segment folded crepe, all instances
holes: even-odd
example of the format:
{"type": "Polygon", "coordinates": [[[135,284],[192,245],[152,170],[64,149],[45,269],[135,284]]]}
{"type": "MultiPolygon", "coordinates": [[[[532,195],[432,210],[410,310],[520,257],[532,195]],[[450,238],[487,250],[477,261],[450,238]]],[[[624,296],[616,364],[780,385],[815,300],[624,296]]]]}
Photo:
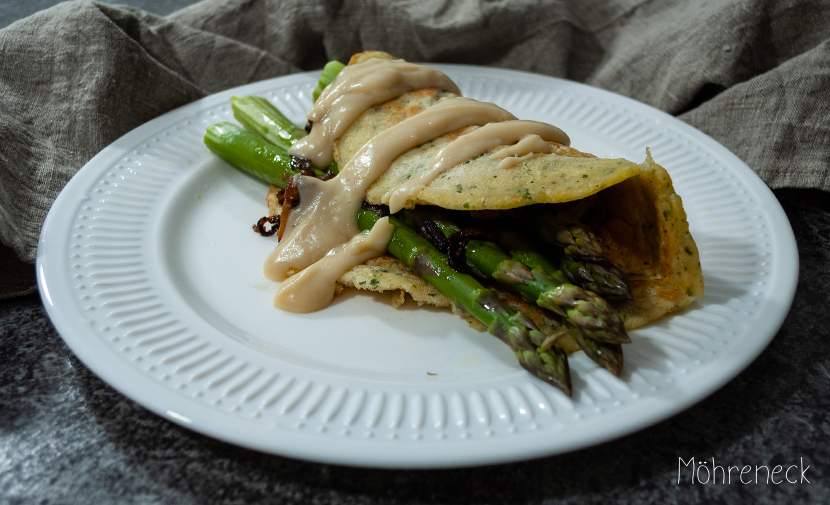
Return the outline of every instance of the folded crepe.
{"type": "MultiPolygon", "coordinates": [[[[646,153],[645,162],[638,164],[622,159],[602,159],[555,142],[549,142],[549,152],[531,153],[511,158],[511,166],[505,166],[504,146],[498,146],[447,170],[407,198],[403,206],[409,208],[425,205],[460,211],[489,211],[489,216],[508,216],[517,209],[533,205],[534,213],[552,212],[557,218],[583,223],[600,239],[605,254],[624,274],[632,288],[633,300],[615,304],[628,331],[687,306],[703,296],[704,286],[697,248],[689,230],[681,199],[675,192],[669,174],[646,153]]],[[[334,143],[333,155],[339,166],[346,166],[363,146],[381,132],[437,104],[457,96],[439,88],[426,88],[408,92],[363,112],[334,143]]],[[[340,285],[360,289],[394,292],[393,304],[400,305],[408,294],[419,304],[453,307],[451,301],[397,260],[387,255],[356,266],[339,279],[340,285]]],[[[371,185],[364,198],[370,204],[388,204],[390,191],[426,170],[438,152],[452,141],[479,128],[471,126],[436,138],[397,157],[385,173],[371,185]]],[[[515,297],[507,296],[508,304],[526,313],[543,328],[560,324],[540,309],[515,297]]],[[[384,53],[371,52],[356,55],[349,64],[359,63],[370,58],[392,58],[384,53]]],[[[279,214],[273,187],[268,199],[271,215],[279,214]]],[[[569,352],[579,348],[569,337],[558,343],[569,352]]]]}

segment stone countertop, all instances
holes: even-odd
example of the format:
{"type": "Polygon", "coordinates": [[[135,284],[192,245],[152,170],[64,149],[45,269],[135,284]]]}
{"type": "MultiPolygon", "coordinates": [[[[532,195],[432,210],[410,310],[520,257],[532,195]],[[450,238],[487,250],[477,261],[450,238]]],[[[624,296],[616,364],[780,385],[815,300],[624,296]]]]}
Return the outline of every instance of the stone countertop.
{"type": "Polygon", "coordinates": [[[826,308],[830,293],[830,214],[785,204],[800,249],[801,273],[792,309],[772,343],[747,369],[720,390],[693,407],[657,425],[625,437],[577,452],[517,463],[465,469],[418,471],[371,470],[312,463],[250,451],[197,434],[156,416],[104,384],[73,356],[53,328],[37,295],[0,301],[0,503],[285,503],[402,504],[609,503],[830,503],[830,486],[827,466],[830,461],[830,312],[826,308]],[[679,460],[693,457],[723,466],[794,465],[804,468],[807,481],[794,484],[692,484],[687,474],[677,485],[679,460]]]}

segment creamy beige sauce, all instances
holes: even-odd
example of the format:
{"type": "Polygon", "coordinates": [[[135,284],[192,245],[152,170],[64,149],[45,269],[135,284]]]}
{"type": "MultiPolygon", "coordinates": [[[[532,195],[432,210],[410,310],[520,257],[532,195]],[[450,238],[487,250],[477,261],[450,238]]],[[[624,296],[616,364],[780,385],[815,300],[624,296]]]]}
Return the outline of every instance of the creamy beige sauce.
{"type": "Polygon", "coordinates": [[[332,249],[322,258],[307,268],[287,279],[278,286],[274,299],[274,305],[279,309],[295,313],[308,313],[323,309],[332,302],[335,292],[337,279],[354,267],[384,253],[395,227],[389,223],[389,218],[382,218],[376,222],[371,230],[354,235],[349,241],[332,249]]]}
{"type": "Polygon", "coordinates": [[[346,66],[338,75],[334,82],[325,88],[307,117],[314,125],[310,134],[298,141],[288,150],[289,154],[309,159],[314,166],[321,168],[328,166],[333,160],[332,150],[333,144],[363,112],[373,106],[384,103],[409,91],[431,87],[435,87],[460,95],[462,94],[454,82],[438,70],[400,60],[371,59],[362,63],[346,66]]]}
{"type": "Polygon", "coordinates": [[[453,132],[470,125],[478,125],[515,119],[511,114],[494,105],[464,98],[452,98],[441,102],[379,133],[356,153],[353,159],[343,167],[337,177],[324,181],[312,177],[296,176],[295,182],[300,196],[300,203],[290,214],[282,240],[265,262],[264,274],[269,280],[283,281],[290,270],[302,270],[317,261],[333,248],[348,241],[358,232],[357,213],[367,190],[388,168],[397,157],[411,149],[447,133],[453,132]]]}
{"type": "Polygon", "coordinates": [[[493,158],[501,160],[498,166],[500,168],[509,168],[519,164],[524,160],[534,155],[543,154],[548,154],[553,152],[553,147],[538,135],[528,135],[515,144],[504,148],[494,153],[493,158]]]}
{"type": "Polygon", "coordinates": [[[526,156],[532,153],[550,153],[554,151],[548,141],[569,145],[570,140],[566,134],[558,128],[541,122],[520,120],[510,120],[486,125],[460,136],[442,149],[436,154],[428,168],[418,175],[386,193],[381,200],[390,207],[390,213],[395,213],[406,207],[409,202],[413,202],[419,192],[444,172],[464,162],[499,146],[508,145],[492,155],[496,159],[503,159],[499,166],[509,162],[519,163],[522,159],[517,156],[526,156]]]}

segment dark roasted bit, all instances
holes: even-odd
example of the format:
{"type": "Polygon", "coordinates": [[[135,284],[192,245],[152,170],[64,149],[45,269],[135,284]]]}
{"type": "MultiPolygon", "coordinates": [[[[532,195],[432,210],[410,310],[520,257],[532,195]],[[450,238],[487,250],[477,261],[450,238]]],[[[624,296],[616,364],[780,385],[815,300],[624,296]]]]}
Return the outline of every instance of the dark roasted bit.
{"type": "Polygon", "coordinates": [[[262,236],[271,236],[275,234],[280,227],[280,223],[281,219],[280,216],[264,216],[256,222],[253,226],[254,231],[258,232],[262,236]],[[270,223],[270,227],[267,229],[264,227],[270,223]]]}
{"type": "MultiPolygon", "coordinates": [[[[479,228],[466,228],[462,230],[456,228],[456,232],[446,235],[448,239],[448,254],[451,267],[457,270],[475,275],[479,277],[486,278],[486,274],[481,272],[473,265],[468,262],[466,258],[466,252],[468,244],[473,240],[492,240],[493,235],[479,228]]],[[[433,222],[438,227],[440,227],[439,223],[433,222]]]]}
{"type": "Polygon", "coordinates": [[[311,170],[313,167],[311,160],[293,155],[289,155],[291,169],[297,171],[304,171],[311,170]]]}
{"type": "MultiPolygon", "coordinates": [[[[288,177],[284,189],[281,194],[281,200],[278,200],[281,205],[282,209],[280,216],[280,223],[278,235],[278,240],[281,240],[284,233],[285,225],[287,225],[289,215],[292,209],[299,205],[300,201],[300,196],[299,191],[296,185],[298,176],[303,176],[314,177],[323,180],[328,180],[336,176],[336,174],[329,172],[319,175],[315,172],[310,170],[302,170],[288,177]]],[[[278,199],[280,198],[278,193],[278,199]]]]}
{"type": "Polygon", "coordinates": [[[432,220],[425,220],[419,230],[419,235],[425,238],[437,248],[441,252],[445,254],[449,252],[449,241],[438,226],[432,220]]]}
{"type": "Polygon", "coordinates": [[[384,205],[378,205],[370,204],[364,200],[361,204],[362,209],[370,211],[374,213],[380,217],[385,217],[390,215],[388,206],[384,205]]]}
{"type": "MultiPolygon", "coordinates": [[[[296,176],[292,176],[287,178],[280,218],[280,226],[278,232],[278,240],[282,240],[291,210],[299,204],[299,192],[295,184],[296,176]]],[[[297,175],[303,175],[301,173],[297,175]]]]}

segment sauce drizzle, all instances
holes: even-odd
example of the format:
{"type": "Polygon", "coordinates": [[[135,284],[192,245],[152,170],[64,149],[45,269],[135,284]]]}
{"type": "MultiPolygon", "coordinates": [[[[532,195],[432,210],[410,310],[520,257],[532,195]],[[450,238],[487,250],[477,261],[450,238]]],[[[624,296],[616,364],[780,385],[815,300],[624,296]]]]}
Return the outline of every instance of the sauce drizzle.
{"type": "Polygon", "coordinates": [[[362,113],[371,107],[384,103],[409,91],[432,87],[440,88],[460,96],[461,92],[453,81],[440,71],[426,66],[410,63],[402,60],[371,59],[361,63],[347,66],[342,70],[333,83],[326,87],[307,116],[314,125],[309,135],[299,140],[288,150],[288,154],[311,160],[312,164],[320,169],[328,166],[333,160],[332,150],[334,143],[362,113]]]}
{"type": "Polygon", "coordinates": [[[541,122],[521,120],[510,120],[491,123],[460,136],[442,149],[436,154],[428,168],[415,177],[396,187],[385,194],[381,201],[389,205],[391,214],[405,208],[408,201],[413,200],[419,192],[440,175],[453,167],[499,146],[512,144],[518,142],[515,146],[507,147],[494,154],[494,158],[509,160],[519,158],[507,158],[519,155],[525,155],[529,153],[550,153],[553,149],[547,141],[568,145],[570,141],[567,135],[560,129],[541,122]]]}

